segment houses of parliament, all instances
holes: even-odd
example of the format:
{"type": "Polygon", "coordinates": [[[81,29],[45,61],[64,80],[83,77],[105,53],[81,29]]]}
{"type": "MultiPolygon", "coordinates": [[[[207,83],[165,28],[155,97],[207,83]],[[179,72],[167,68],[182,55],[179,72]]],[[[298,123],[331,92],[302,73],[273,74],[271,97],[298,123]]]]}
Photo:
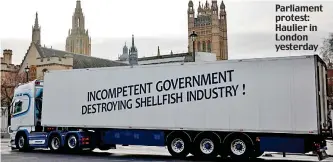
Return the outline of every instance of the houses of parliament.
{"type": "Polygon", "coordinates": [[[228,60],[228,52],[227,29],[227,21],[225,5],[223,0],[219,6],[216,0],[212,0],[210,4],[207,0],[203,5],[200,1],[197,10],[197,16],[195,16],[195,12],[194,5],[192,0],[190,0],[188,4],[188,12],[187,10],[188,18],[188,51],[192,53],[193,45],[192,41],[189,36],[194,30],[198,34],[198,38],[196,40],[195,50],[201,52],[211,52],[216,54],[216,60],[228,60]]]}
{"type": "MultiPolygon", "coordinates": [[[[31,79],[42,79],[46,71],[53,70],[89,68],[120,66],[126,66],[130,64],[138,64],[138,61],[143,60],[148,58],[138,58],[138,50],[135,46],[134,41],[134,36],[132,35],[131,51],[124,47],[123,50],[126,55],[124,55],[125,61],[118,60],[114,61],[107,59],[100,58],[92,56],[91,51],[92,45],[88,30],[85,26],[85,18],[80,0],[76,0],[76,5],[71,19],[72,19],[71,29],[69,29],[67,38],[65,40],[65,50],[52,49],[52,48],[42,45],[41,25],[39,23],[37,12],[36,14],[34,24],[32,28],[32,36],[30,44],[20,64],[16,65],[12,65],[12,58],[13,52],[9,49],[5,49],[1,58],[1,73],[23,72],[26,67],[30,68],[30,75],[31,79]]],[[[210,4],[208,1],[204,3],[199,2],[197,9],[194,9],[194,5],[192,0],[189,0],[187,12],[188,20],[188,53],[174,54],[166,54],[165,58],[185,56],[192,52],[193,46],[192,40],[189,37],[194,30],[198,35],[196,41],[195,50],[198,52],[205,52],[214,53],[216,56],[216,60],[228,60],[227,23],[225,5],[223,0],[219,6],[217,0],[211,0],[210,4]]],[[[163,59],[165,56],[158,53],[157,59],[163,59]]],[[[156,59],[152,57],[149,59],[156,59]]]]}
{"type": "MultiPolygon", "coordinates": [[[[216,56],[216,60],[228,60],[228,51],[227,28],[227,22],[226,7],[223,1],[218,5],[217,0],[211,0],[211,4],[206,0],[204,4],[199,1],[197,10],[194,9],[194,4],[192,0],[189,0],[188,5],[187,13],[188,19],[188,53],[193,53],[193,43],[190,36],[194,30],[198,36],[196,40],[195,49],[196,52],[205,52],[214,53],[216,56]]],[[[173,54],[173,56],[164,55],[160,55],[158,48],[158,55],[146,58],[138,58],[138,60],[143,62],[149,60],[159,60],[165,58],[176,57],[180,57],[184,55],[183,53],[179,54],[173,54]]],[[[123,49],[123,53],[117,58],[121,61],[128,61],[130,57],[126,43],[123,49]]]]}

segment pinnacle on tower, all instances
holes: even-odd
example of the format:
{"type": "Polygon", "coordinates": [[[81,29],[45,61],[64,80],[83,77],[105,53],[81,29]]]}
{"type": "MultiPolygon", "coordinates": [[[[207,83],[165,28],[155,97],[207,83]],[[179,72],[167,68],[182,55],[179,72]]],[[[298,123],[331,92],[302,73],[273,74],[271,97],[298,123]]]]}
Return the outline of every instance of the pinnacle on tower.
{"type": "Polygon", "coordinates": [[[34,26],[33,24],[32,31],[32,42],[37,43],[35,44],[40,45],[41,41],[41,35],[40,31],[41,32],[38,20],[38,14],[36,11],[34,26]]]}
{"type": "Polygon", "coordinates": [[[157,56],[160,56],[160,49],[158,45],[158,49],[157,56]]]}
{"type": "Polygon", "coordinates": [[[129,53],[130,53],[129,57],[129,61],[130,65],[138,65],[138,55],[137,50],[134,43],[134,36],[132,33],[132,47],[130,49],[129,53]]]}
{"type": "Polygon", "coordinates": [[[128,54],[128,48],[126,44],[126,41],[125,44],[123,48],[123,54],[128,54]]]}
{"type": "Polygon", "coordinates": [[[223,0],[222,1],[220,7],[220,9],[225,9],[225,5],[223,1],[223,0]]]}
{"type": "Polygon", "coordinates": [[[137,52],[137,50],[135,46],[134,37],[133,33],[132,36],[132,45],[130,49],[130,52],[137,52]]]}
{"type": "Polygon", "coordinates": [[[188,7],[193,7],[193,1],[191,0],[189,0],[188,7]]]}
{"type": "Polygon", "coordinates": [[[205,9],[208,9],[209,8],[209,4],[207,0],[206,0],[205,7],[205,9]]]}
{"type": "Polygon", "coordinates": [[[194,14],[194,10],[193,5],[194,7],[193,3],[193,2],[194,1],[190,0],[188,4],[188,14],[194,14]]]}
{"type": "Polygon", "coordinates": [[[34,27],[35,28],[37,29],[39,26],[38,17],[38,13],[36,12],[35,20],[34,27]]]}
{"type": "Polygon", "coordinates": [[[79,0],[76,1],[76,6],[75,11],[81,11],[82,10],[81,5],[81,1],[79,0]]]}
{"type": "Polygon", "coordinates": [[[132,33],[132,45],[134,48],[134,35],[132,33]]]}
{"type": "Polygon", "coordinates": [[[218,11],[218,9],[217,0],[212,0],[212,2],[211,7],[212,11],[218,11]]]}

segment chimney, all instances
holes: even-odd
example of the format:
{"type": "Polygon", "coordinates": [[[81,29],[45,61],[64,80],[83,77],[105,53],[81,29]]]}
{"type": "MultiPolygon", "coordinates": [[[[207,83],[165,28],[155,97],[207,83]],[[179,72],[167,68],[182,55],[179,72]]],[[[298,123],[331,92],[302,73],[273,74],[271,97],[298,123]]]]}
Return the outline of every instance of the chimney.
{"type": "Polygon", "coordinates": [[[3,52],[3,59],[4,63],[8,64],[12,64],[12,50],[8,49],[4,49],[3,52]]]}

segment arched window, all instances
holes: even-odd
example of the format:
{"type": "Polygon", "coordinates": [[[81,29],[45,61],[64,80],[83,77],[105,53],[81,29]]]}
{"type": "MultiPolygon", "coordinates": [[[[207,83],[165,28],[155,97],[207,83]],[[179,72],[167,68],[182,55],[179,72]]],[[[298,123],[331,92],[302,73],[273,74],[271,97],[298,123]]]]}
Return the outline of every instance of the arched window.
{"type": "Polygon", "coordinates": [[[37,67],[32,65],[31,67],[30,65],[29,75],[29,79],[32,80],[36,79],[37,75],[36,76],[37,71],[37,67]]]}
{"type": "Polygon", "coordinates": [[[204,40],[202,43],[202,51],[205,52],[206,52],[206,42],[204,40]]]}
{"type": "Polygon", "coordinates": [[[211,52],[211,42],[212,41],[208,40],[207,45],[208,52],[211,52]]]}
{"type": "Polygon", "coordinates": [[[201,48],[201,44],[199,40],[197,43],[197,51],[200,52],[201,48]]]}
{"type": "Polygon", "coordinates": [[[80,18],[78,18],[77,21],[77,27],[80,27],[80,18]]]}

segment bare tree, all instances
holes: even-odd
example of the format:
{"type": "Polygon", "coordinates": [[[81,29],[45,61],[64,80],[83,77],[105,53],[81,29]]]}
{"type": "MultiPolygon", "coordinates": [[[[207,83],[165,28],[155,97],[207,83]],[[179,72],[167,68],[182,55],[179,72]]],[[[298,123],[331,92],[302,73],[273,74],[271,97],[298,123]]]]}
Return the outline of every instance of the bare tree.
{"type": "Polygon", "coordinates": [[[325,62],[327,64],[328,68],[333,68],[333,33],[330,33],[327,39],[326,37],[323,42],[323,47],[322,45],[321,50],[320,54],[325,62]]]}
{"type": "Polygon", "coordinates": [[[25,81],[25,79],[24,74],[15,72],[7,72],[1,75],[1,105],[2,105],[7,108],[3,110],[2,109],[3,113],[7,113],[8,117],[8,125],[10,125],[10,111],[11,103],[13,98],[14,92],[15,87],[20,83],[24,83],[25,81]]]}
{"type": "MultiPolygon", "coordinates": [[[[321,49],[320,54],[323,60],[326,64],[329,70],[333,68],[333,33],[329,33],[328,37],[324,39],[321,49]]],[[[328,89],[327,93],[328,97],[328,105],[330,109],[332,109],[333,103],[333,86],[330,84],[328,84],[328,89]]],[[[328,76],[328,80],[329,79],[333,76],[328,76]]]]}

